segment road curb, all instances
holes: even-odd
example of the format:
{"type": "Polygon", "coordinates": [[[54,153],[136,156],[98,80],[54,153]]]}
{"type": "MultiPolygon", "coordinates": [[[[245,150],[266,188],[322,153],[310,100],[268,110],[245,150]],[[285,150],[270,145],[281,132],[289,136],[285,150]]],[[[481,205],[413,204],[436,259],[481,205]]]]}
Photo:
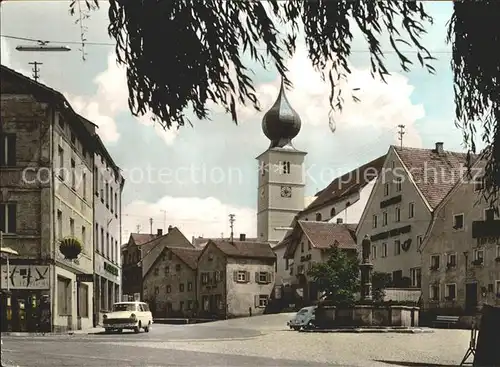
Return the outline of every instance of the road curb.
{"type": "Polygon", "coordinates": [[[344,329],[302,329],[298,332],[321,333],[390,333],[411,334],[430,333],[434,333],[434,330],[430,329],[422,329],[418,328],[410,329],[393,329],[385,328],[387,329],[377,328],[372,329],[368,328],[346,328],[344,329]]]}

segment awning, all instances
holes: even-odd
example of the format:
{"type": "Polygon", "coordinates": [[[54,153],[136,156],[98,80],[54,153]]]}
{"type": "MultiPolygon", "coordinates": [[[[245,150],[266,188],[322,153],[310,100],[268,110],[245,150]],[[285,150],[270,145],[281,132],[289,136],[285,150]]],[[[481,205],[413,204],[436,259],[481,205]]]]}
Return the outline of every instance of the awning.
{"type": "Polygon", "coordinates": [[[8,247],[0,247],[0,253],[3,253],[11,255],[19,255],[18,252],[8,247]]]}

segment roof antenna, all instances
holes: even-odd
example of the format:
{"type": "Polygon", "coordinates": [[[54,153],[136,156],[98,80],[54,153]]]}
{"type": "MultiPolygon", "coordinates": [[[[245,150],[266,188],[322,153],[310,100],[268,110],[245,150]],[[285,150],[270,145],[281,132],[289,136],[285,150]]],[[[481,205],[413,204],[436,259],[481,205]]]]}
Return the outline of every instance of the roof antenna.
{"type": "Polygon", "coordinates": [[[400,142],[400,146],[402,150],[403,148],[403,136],[405,133],[404,128],[405,130],[405,125],[399,124],[401,125],[398,125],[399,130],[398,133],[399,136],[398,139],[400,142]]]}

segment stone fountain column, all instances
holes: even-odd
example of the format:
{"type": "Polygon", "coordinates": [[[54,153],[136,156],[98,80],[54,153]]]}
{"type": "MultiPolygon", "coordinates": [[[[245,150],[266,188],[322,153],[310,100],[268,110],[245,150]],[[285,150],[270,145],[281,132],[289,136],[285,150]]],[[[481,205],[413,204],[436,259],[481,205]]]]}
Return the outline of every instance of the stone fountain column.
{"type": "Polygon", "coordinates": [[[373,265],[370,261],[371,249],[371,240],[367,234],[362,241],[362,261],[360,265],[361,277],[361,301],[372,301],[372,275],[373,265]]]}

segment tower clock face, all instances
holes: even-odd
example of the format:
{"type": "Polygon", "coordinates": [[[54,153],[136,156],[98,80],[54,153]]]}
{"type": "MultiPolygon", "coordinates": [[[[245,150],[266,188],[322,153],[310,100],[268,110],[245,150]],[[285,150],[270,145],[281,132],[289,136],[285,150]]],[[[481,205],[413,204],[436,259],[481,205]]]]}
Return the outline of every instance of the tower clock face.
{"type": "Polygon", "coordinates": [[[292,190],[290,186],[281,186],[281,197],[290,198],[292,193],[292,190]]]}

